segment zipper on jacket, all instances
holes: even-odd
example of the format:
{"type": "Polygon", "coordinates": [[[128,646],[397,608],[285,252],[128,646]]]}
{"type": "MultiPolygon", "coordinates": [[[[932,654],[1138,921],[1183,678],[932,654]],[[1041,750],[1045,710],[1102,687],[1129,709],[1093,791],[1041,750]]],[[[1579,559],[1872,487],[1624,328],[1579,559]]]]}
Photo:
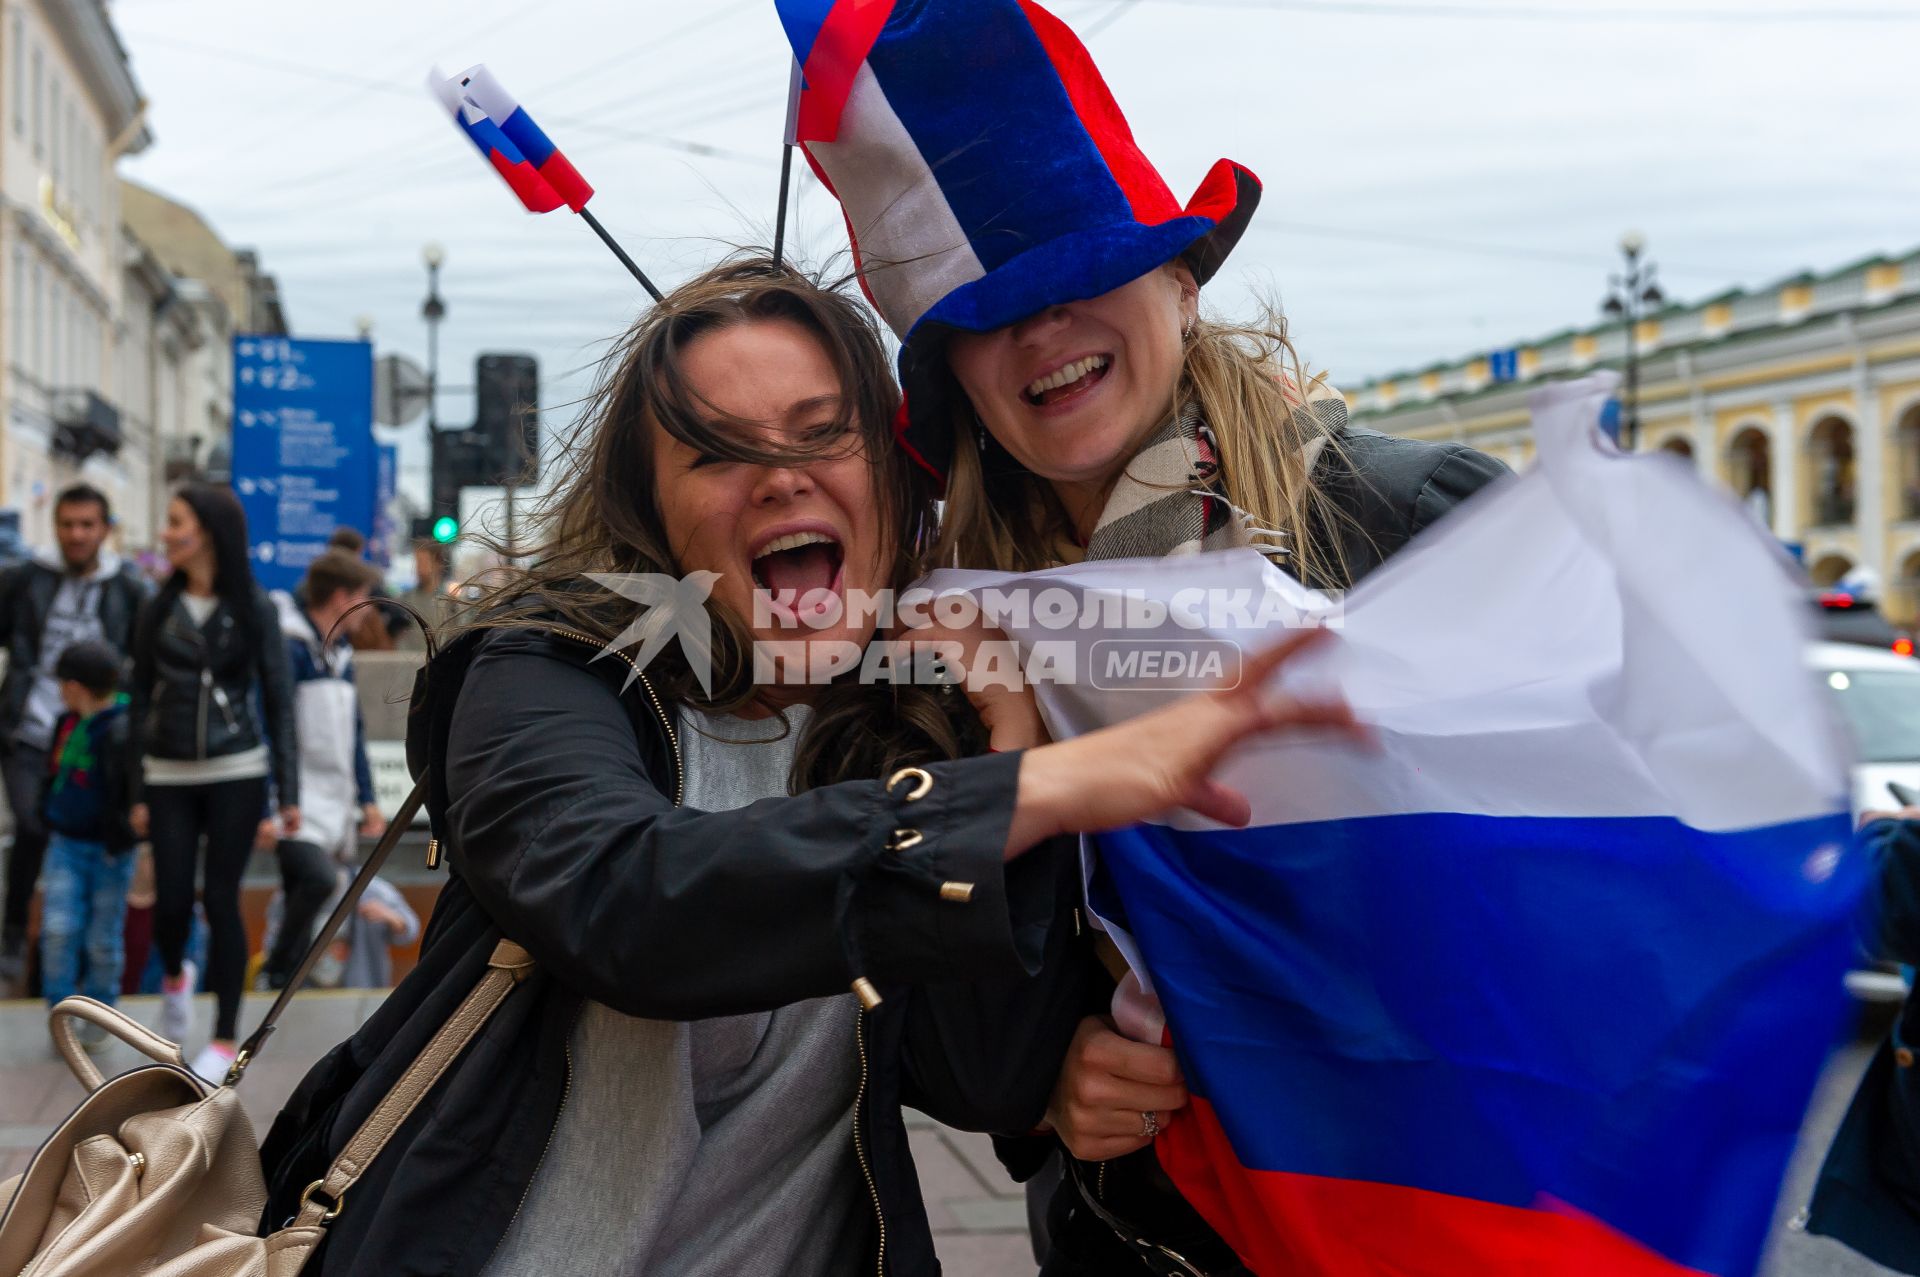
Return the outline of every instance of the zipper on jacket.
{"type": "Polygon", "coordinates": [[[853,1113],[853,1138],[856,1155],[874,1210],[878,1231],[876,1270],[880,1277],[886,1277],[886,1231],[884,1214],[862,1135],[862,1117],[867,1092],[869,1067],[864,1038],[864,1029],[868,1013],[865,1007],[856,1007],[856,1044],[859,1060],[859,1078],[853,1113]]]}
{"type": "Polygon", "coordinates": [[[627,663],[645,691],[651,707],[667,739],[675,771],[674,806],[680,806],[684,796],[684,769],[676,732],[653,685],[631,656],[624,652],[613,649],[588,635],[568,629],[553,627],[550,632],[612,653],[627,663]]]}
{"type": "Polygon", "coordinates": [[[240,730],[239,724],[232,711],[230,700],[224,688],[215,683],[211,689],[214,701],[220,708],[228,726],[229,730],[237,734],[240,730]]]}
{"type": "Polygon", "coordinates": [[[213,676],[210,667],[202,666],[197,709],[197,728],[196,755],[199,760],[205,760],[208,756],[207,752],[208,736],[208,705],[213,676]]]}
{"type": "Polygon", "coordinates": [[[512,1227],[522,1212],[550,1150],[569,1099],[573,1073],[573,1061],[571,1051],[571,1039],[585,1006],[584,998],[570,1019],[563,1045],[564,1067],[562,1095],[547,1136],[529,1179],[500,1237],[480,1271],[490,1266],[509,1236],[512,1227]]]}

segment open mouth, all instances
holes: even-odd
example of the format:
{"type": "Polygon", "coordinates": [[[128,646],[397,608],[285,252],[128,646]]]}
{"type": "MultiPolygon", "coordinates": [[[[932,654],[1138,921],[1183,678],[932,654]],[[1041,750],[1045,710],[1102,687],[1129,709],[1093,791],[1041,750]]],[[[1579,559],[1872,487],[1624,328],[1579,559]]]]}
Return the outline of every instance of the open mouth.
{"type": "Polygon", "coordinates": [[[777,610],[796,620],[824,614],[838,597],[844,556],[842,544],[829,532],[799,531],[772,538],[753,557],[751,567],[754,582],[769,595],[777,610]]]}
{"type": "Polygon", "coordinates": [[[1107,375],[1112,365],[1111,355],[1091,355],[1078,360],[1033,381],[1023,391],[1024,397],[1031,406],[1045,407],[1064,402],[1089,391],[1107,375]]]}

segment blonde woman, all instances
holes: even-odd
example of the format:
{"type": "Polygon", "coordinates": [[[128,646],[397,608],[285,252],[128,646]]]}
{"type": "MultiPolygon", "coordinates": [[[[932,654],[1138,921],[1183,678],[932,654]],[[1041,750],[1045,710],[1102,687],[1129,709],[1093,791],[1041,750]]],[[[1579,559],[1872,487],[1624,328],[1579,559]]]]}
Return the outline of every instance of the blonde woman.
{"type": "MultiPolygon", "coordinates": [[[[782,18],[808,79],[800,116],[809,161],[842,202],[869,297],[899,336],[906,407],[896,425],[906,450],[946,485],[937,562],[971,568],[1031,570],[1074,560],[1173,555],[1252,545],[1317,589],[1349,586],[1505,467],[1467,447],[1412,441],[1349,428],[1344,401],[1320,380],[1303,374],[1278,317],[1233,324],[1201,315],[1199,293],[1243,232],[1261,193],[1257,178],[1222,160],[1182,205],[1139,149],[1098,72],[1069,28],[1030,0],[930,0],[893,9],[877,30],[782,3],[782,18]]],[[[1237,1257],[1175,1191],[1147,1150],[1161,1117],[1187,1100],[1151,1000],[1122,998],[1114,1007],[1139,1041],[1120,1035],[1105,1018],[1115,986],[1092,961],[1063,961],[1053,973],[1086,1015],[1060,1068],[1047,1121],[1078,1166],[1053,1201],[1046,1274],[1245,1271],[1237,1257]]],[[[1049,1149],[1009,1142],[1002,1149],[1017,1174],[1030,1174],[1049,1149]]]]}

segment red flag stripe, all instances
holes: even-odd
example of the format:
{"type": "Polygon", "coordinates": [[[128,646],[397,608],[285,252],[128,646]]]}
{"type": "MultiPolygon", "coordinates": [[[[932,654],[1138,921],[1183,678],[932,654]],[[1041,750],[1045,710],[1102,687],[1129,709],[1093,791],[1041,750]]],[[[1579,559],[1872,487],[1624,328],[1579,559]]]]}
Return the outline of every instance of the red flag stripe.
{"type": "Polygon", "coordinates": [[[1515,1207],[1394,1185],[1243,1168],[1208,1101],[1195,1095],[1188,1109],[1174,1114],[1155,1143],[1156,1158],[1188,1200],[1254,1271],[1264,1277],[1704,1277],[1696,1270],[1677,1265],[1591,1217],[1546,1199],[1533,1208],[1515,1207]]]}
{"type": "Polygon", "coordinates": [[[796,135],[799,142],[837,140],[840,119],[855,79],[893,10],[895,0],[838,0],[811,46],[804,69],[806,85],[800,100],[796,135]]]}

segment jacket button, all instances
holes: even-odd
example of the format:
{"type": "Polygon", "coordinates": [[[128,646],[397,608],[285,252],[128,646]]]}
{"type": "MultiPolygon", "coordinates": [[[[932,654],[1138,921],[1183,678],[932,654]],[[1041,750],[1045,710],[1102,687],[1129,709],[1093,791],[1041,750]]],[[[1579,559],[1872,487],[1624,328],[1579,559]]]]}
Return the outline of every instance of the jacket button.
{"type": "Polygon", "coordinates": [[[1894,1057],[1898,1066],[1903,1069],[1912,1068],[1915,1062],[1914,1051],[1908,1047],[1902,1046],[1895,1049],[1894,1057]]]}

